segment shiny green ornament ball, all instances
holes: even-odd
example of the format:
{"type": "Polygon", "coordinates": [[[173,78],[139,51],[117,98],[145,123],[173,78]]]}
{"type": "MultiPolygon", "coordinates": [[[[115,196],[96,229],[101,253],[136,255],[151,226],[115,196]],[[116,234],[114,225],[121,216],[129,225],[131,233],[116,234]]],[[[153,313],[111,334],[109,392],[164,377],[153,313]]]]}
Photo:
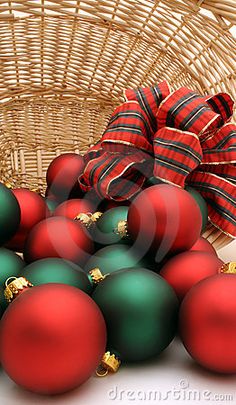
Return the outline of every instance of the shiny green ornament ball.
{"type": "Polygon", "coordinates": [[[52,215],[53,213],[59,204],[55,201],[48,198],[45,198],[45,201],[49,210],[52,215]]]}
{"type": "Polygon", "coordinates": [[[170,343],[174,337],[177,329],[178,309],[178,300],[173,290],[162,277],[155,273],[144,268],[128,269],[123,269],[106,277],[102,282],[100,282],[94,291],[92,297],[100,308],[104,316],[107,327],[108,339],[107,350],[117,355],[122,361],[129,362],[145,360],[161,353],[170,343]]]}
{"type": "Polygon", "coordinates": [[[85,266],[85,271],[88,272],[95,268],[99,268],[103,275],[104,274],[113,273],[120,269],[136,267],[142,265],[143,262],[138,254],[131,246],[119,244],[109,246],[105,247],[97,251],[88,261],[85,266]]]}
{"type": "Polygon", "coordinates": [[[197,203],[200,209],[202,217],[202,232],[204,231],[208,222],[208,210],[206,202],[199,192],[198,192],[194,189],[191,187],[188,186],[184,188],[188,191],[195,200],[197,203]]]}
{"type": "Polygon", "coordinates": [[[0,309],[0,314],[4,312],[8,305],[8,304],[4,296],[5,284],[6,280],[11,277],[19,277],[22,273],[25,266],[25,262],[15,253],[5,248],[0,248],[0,305],[1,311],[0,309]]]}
{"type": "Polygon", "coordinates": [[[6,280],[10,277],[17,277],[21,275],[22,271],[25,266],[25,262],[22,260],[20,256],[13,252],[7,249],[2,247],[1,249],[0,247],[0,286],[4,288],[6,280]]]}
{"type": "Polygon", "coordinates": [[[128,206],[120,206],[111,209],[107,211],[97,220],[95,228],[92,235],[94,242],[103,245],[109,245],[121,242],[124,243],[127,239],[122,237],[121,235],[117,233],[117,229],[119,221],[126,221],[128,213],[128,206]]]}
{"type": "Polygon", "coordinates": [[[7,308],[9,304],[6,299],[4,295],[4,291],[5,289],[4,287],[0,287],[0,317],[1,317],[7,308]]]}
{"type": "Polygon", "coordinates": [[[36,286],[48,283],[61,283],[73,286],[78,288],[89,294],[93,291],[93,286],[87,274],[77,265],[69,261],[58,258],[48,258],[46,259],[38,260],[26,266],[22,274],[25,278],[31,282],[35,286],[36,286]]]}
{"type": "Polygon", "coordinates": [[[10,189],[0,183],[0,246],[7,242],[13,237],[17,230],[19,226],[20,222],[20,207],[16,198],[10,189]]]}

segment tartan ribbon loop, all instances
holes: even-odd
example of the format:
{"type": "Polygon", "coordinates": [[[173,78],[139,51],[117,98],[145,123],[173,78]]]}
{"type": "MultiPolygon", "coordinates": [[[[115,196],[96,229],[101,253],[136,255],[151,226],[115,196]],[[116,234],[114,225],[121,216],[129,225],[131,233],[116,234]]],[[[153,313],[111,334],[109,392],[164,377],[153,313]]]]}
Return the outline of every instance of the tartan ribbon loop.
{"type": "Polygon", "coordinates": [[[152,145],[153,131],[148,117],[137,101],[128,101],[116,108],[110,119],[107,127],[102,137],[101,144],[104,150],[107,150],[114,153],[119,152],[125,153],[130,151],[130,146],[144,151],[152,153],[153,148],[152,145]]]}
{"type": "Polygon", "coordinates": [[[151,87],[142,88],[140,87],[136,89],[128,89],[124,91],[125,100],[127,101],[136,100],[149,118],[150,124],[154,133],[157,131],[157,126],[156,115],[160,104],[171,92],[170,86],[167,81],[163,81],[158,84],[151,87]]]}
{"type": "Polygon", "coordinates": [[[189,179],[191,186],[201,193],[208,205],[208,214],[211,222],[218,228],[231,237],[236,238],[236,183],[229,182],[225,177],[221,177],[221,175],[209,172],[204,172],[199,169],[190,174],[189,179]]]}
{"type": "Polygon", "coordinates": [[[217,94],[212,96],[208,96],[204,97],[204,99],[208,105],[212,108],[212,110],[221,116],[221,123],[222,125],[227,122],[231,119],[233,115],[233,111],[234,103],[230,95],[226,93],[219,93],[217,94]]]}
{"type": "Polygon", "coordinates": [[[177,129],[164,127],[156,133],[154,140],[154,156],[155,160],[153,173],[155,177],[167,182],[184,187],[186,178],[201,162],[203,156],[199,139],[196,134],[189,132],[183,132],[177,129]]]}
{"type": "Polygon", "coordinates": [[[236,125],[229,122],[233,112],[233,100],[227,93],[219,93],[213,96],[201,96],[189,89],[183,87],[171,92],[169,85],[164,81],[152,87],[125,90],[126,102],[116,108],[100,141],[94,146],[89,149],[85,156],[85,170],[79,180],[82,190],[87,191],[93,188],[100,197],[119,201],[123,201],[138,193],[142,189],[145,182],[151,175],[163,181],[183,188],[187,184],[196,188],[206,200],[209,212],[209,220],[222,231],[231,237],[236,238],[236,125]]]}
{"type": "Polygon", "coordinates": [[[203,152],[203,157],[202,164],[225,164],[232,163],[230,164],[236,163],[236,125],[229,123],[223,126],[218,130],[214,136],[202,144],[203,152]]]}
{"type": "Polygon", "coordinates": [[[172,93],[164,99],[160,105],[156,115],[157,121],[157,126],[159,129],[165,127],[171,127],[177,129],[194,133],[200,137],[204,137],[215,132],[220,127],[222,119],[220,114],[215,113],[210,106],[205,100],[205,98],[199,95],[190,89],[182,87],[172,93]]]}

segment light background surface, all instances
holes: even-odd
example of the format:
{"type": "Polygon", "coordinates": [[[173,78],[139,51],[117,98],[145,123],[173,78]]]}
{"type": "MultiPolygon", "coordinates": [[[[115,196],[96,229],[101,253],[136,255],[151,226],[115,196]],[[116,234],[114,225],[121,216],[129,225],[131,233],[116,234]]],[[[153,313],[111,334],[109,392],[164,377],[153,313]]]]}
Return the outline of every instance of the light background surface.
{"type": "MultiPolygon", "coordinates": [[[[155,404],[182,405],[206,404],[213,405],[236,405],[236,376],[225,376],[211,373],[205,370],[194,363],[183,347],[178,338],[175,340],[164,353],[155,360],[143,364],[121,367],[117,374],[104,378],[93,377],[86,383],[76,390],[62,396],[50,397],[44,397],[35,395],[18,388],[0,369],[0,405],[23,405],[40,404],[75,405],[108,405],[147,404],[151,405],[155,404]]],[[[236,241],[217,252],[224,262],[232,261],[236,261],[236,241]]],[[[236,38],[236,27],[232,27],[231,32],[236,38]]],[[[211,15],[206,10],[205,15],[211,15]]]]}
{"type": "MultiPolygon", "coordinates": [[[[236,376],[226,376],[210,373],[194,363],[183,347],[178,338],[158,357],[154,360],[137,365],[122,366],[118,373],[104,378],[93,377],[86,383],[76,390],[62,396],[50,397],[45,397],[32,394],[19,388],[1,371],[0,376],[0,405],[26,405],[37,404],[77,405],[81,404],[85,405],[150,404],[186,405],[195,404],[205,404],[232,405],[236,404],[236,376]]],[[[219,256],[226,262],[236,260],[236,241],[218,252],[219,256]]]]}

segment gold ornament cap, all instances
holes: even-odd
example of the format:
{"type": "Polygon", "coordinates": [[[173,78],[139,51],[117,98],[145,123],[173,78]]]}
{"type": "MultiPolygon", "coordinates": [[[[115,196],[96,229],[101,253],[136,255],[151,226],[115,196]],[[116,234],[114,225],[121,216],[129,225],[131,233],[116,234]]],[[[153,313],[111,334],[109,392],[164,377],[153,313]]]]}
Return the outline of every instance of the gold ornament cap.
{"type": "Polygon", "coordinates": [[[220,269],[220,273],[229,274],[236,274],[236,262],[231,262],[224,264],[220,269]]]}
{"type": "Polygon", "coordinates": [[[11,277],[6,280],[5,285],[6,287],[4,291],[4,295],[6,299],[9,303],[13,301],[15,297],[19,294],[19,292],[26,288],[33,287],[33,283],[32,285],[28,280],[23,277],[15,278],[17,277],[11,277]]]}
{"type": "Polygon", "coordinates": [[[94,284],[98,284],[105,279],[108,275],[109,274],[103,275],[99,268],[95,268],[91,270],[90,269],[89,273],[91,277],[94,284]]]}
{"type": "Polygon", "coordinates": [[[107,351],[103,356],[103,357],[99,366],[96,371],[96,375],[100,377],[102,377],[106,376],[109,372],[116,373],[118,370],[120,366],[121,362],[115,355],[116,354],[111,354],[110,351],[107,351]]]}
{"type": "Polygon", "coordinates": [[[82,222],[86,227],[87,228],[89,228],[91,225],[91,215],[93,214],[87,213],[79,213],[74,219],[74,220],[82,222]]]}
{"type": "Polygon", "coordinates": [[[91,218],[94,223],[103,215],[103,213],[98,211],[94,213],[91,218]]]}
{"type": "Polygon", "coordinates": [[[120,220],[117,225],[117,228],[114,229],[114,233],[115,233],[121,237],[122,239],[130,237],[129,236],[128,232],[127,221],[125,220],[120,220]]]}
{"type": "Polygon", "coordinates": [[[73,219],[82,222],[86,227],[87,228],[89,229],[94,226],[96,221],[101,217],[102,213],[100,212],[95,212],[94,214],[90,213],[80,213],[73,219]]]}

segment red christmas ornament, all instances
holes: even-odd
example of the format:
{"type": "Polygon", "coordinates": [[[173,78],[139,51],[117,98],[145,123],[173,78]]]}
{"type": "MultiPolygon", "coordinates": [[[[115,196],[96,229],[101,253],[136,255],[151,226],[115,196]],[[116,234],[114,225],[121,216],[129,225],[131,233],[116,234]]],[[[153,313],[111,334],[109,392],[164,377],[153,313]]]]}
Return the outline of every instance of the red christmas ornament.
{"type": "Polygon", "coordinates": [[[163,267],[160,272],[160,274],[173,288],[180,301],[181,301],[190,289],[197,283],[201,280],[207,277],[217,274],[223,263],[216,255],[208,252],[189,251],[177,255],[169,260],[163,267]]]}
{"type": "Polygon", "coordinates": [[[45,201],[40,195],[27,189],[23,188],[16,189],[11,190],[16,197],[19,204],[21,212],[21,219],[19,227],[16,233],[12,239],[6,244],[6,247],[19,252],[23,252],[25,242],[28,235],[30,231],[36,224],[50,215],[49,210],[45,201]]]}
{"type": "Polygon", "coordinates": [[[36,393],[45,394],[60,394],[77,387],[88,379],[96,369],[105,351],[106,339],[106,332],[105,323],[101,312],[93,300],[86,294],[77,288],[61,284],[46,284],[26,290],[10,304],[1,322],[0,341],[0,355],[2,365],[9,377],[20,386],[36,393]]]}
{"type": "Polygon", "coordinates": [[[217,255],[217,254],[214,248],[210,242],[204,238],[202,237],[200,237],[192,247],[190,250],[191,251],[199,251],[211,253],[217,255]]]}
{"type": "Polygon", "coordinates": [[[161,260],[166,254],[171,253],[171,254],[181,252],[190,249],[199,237],[201,232],[202,220],[201,213],[199,207],[191,195],[181,188],[164,184],[155,185],[146,189],[139,194],[130,205],[128,215],[128,230],[135,242],[138,248],[147,251],[150,247],[155,251],[161,260]]]}
{"type": "Polygon", "coordinates": [[[61,204],[56,208],[54,212],[54,216],[63,216],[72,219],[74,219],[78,214],[83,213],[93,213],[95,208],[92,202],[89,201],[85,199],[71,199],[73,200],[66,201],[61,204]]]}
{"type": "Polygon", "coordinates": [[[46,178],[48,187],[51,193],[53,194],[61,200],[69,199],[71,192],[73,195],[79,190],[78,177],[83,173],[84,167],[84,162],[83,157],[77,154],[73,153],[67,153],[59,156],[52,161],[48,168],[46,178]]]}
{"type": "Polygon", "coordinates": [[[24,257],[27,262],[32,262],[41,259],[51,257],[57,257],[69,260],[82,266],[88,259],[93,252],[93,243],[87,230],[79,221],[75,221],[64,217],[52,217],[38,223],[30,233],[26,241],[24,252],[24,257]]]}
{"type": "Polygon", "coordinates": [[[208,278],[200,282],[189,291],[182,303],[180,311],[180,331],[183,342],[190,355],[201,365],[215,372],[224,373],[236,373],[236,347],[235,343],[236,339],[236,274],[220,274],[208,278]]]}

